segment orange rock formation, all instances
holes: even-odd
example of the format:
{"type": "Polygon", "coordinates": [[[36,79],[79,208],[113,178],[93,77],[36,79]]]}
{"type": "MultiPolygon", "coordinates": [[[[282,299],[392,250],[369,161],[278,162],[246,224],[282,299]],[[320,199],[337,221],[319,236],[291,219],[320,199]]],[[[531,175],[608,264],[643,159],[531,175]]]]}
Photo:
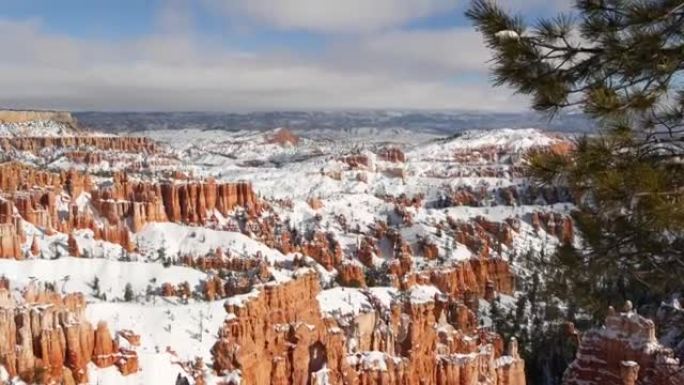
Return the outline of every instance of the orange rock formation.
{"type": "MultiPolygon", "coordinates": [[[[59,383],[66,378],[72,378],[76,384],[88,383],[87,365],[91,360],[100,367],[110,366],[123,355],[137,362],[136,352],[128,351],[123,354],[119,351],[104,323],[99,324],[96,331],[85,317],[85,298],[79,293],[62,296],[52,291],[40,290],[30,287],[24,294],[24,303],[20,304],[15,303],[7,288],[0,289],[0,365],[5,367],[10,376],[19,376],[23,381],[41,383],[59,383]]],[[[132,373],[132,367],[127,367],[123,373],[132,373]]]]}
{"type": "Polygon", "coordinates": [[[592,329],[582,335],[576,359],[566,370],[563,380],[563,385],[632,385],[636,383],[646,385],[684,385],[684,370],[678,359],[674,358],[673,351],[660,345],[656,338],[655,326],[652,321],[633,312],[629,303],[625,312],[617,313],[610,309],[603,329],[592,329]]]}
{"type": "Polygon", "coordinates": [[[382,160],[393,162],[400,162],[402,163],[406,161],[406,157],[402,150],[395,148],[386,148],[381,151],[378,155],[382,160]]]}
{"type": "Polygon", "coordinates": [[[225,305],[229,315],[219,333],[219,340],[212,349],[214,369],[221,375],[240,370],[243,382],[249,384],[323,384],[323,376],[332,384],[384,385],[423,384],[458,385],[487,382],[497,384],[524,385],[524,362],[517,356],[517,344],[512,341],[509,356],[501,356],[501,340],[496,336],[482,331],[468,336],[473,330],[459,330],[447,320],[452,318],[446,303],[437,299],[416,303],[409,301],[395,303],[388,309],[376,308],[375,312],[361,314],[351,321],[343,324],[330,317],[323,317],[319,311],[316,297],[320,291],[318,279],[313,273],[300,273],[297,279],[278,285],[267,285],[245,302],[230,301],[225,305]]]}
{"type": "Polygon", "coordinates": [[[131,218],[132,224],[131,228],[135,232],[141,229],[147,222],[180,222],[193,224],[204,223],[210,219],[208,213],[215,209],[224,215],[237,206],[258,209],[260,204],[250,184],[246,182],[228,183],[217,183],[212,179],[202,182],[190,182],[179,184],[173,182],[153,183],[131,181],[125,173],[115,173],[113,181],[113,186],[100,190],[92,191],[92,202],[96,209],[112,221],[118,218],[131,218]]]}

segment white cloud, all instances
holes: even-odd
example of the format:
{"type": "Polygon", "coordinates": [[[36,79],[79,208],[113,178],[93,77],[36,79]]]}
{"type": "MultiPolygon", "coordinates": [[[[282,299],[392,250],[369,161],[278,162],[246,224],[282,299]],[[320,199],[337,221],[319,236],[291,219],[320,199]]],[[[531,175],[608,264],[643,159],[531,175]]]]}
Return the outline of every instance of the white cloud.
{"type": "Polygon", "coordinates": [[[412,30],[406,31],[398,30],[382,33],[369,35],[345,44],[333,46],[330,51],[333,59],[336,63],[344,63],[352,67],[363,67],[368,70],[374,67],[383,72],[391,71],[416,77],[425,77],[434,78],[439,76],[448,77],[466,72],[484,73],[487,69],[486,63],[490,58],[490,52],[484,45],[480,34],[469,28],[453,28],[440,30],[412,30]]]}
{"type": "Polygon", "coordinates": [[[204,0],[210,4],[217,7],[231,17],[238,17],[245,16],[258,23],[265,23],[272,27],[288,30],[301,30],[321,32],[344,32],[359,33],[373,31],[398,26],[416,19],[455,8],[459,3],[455,0],[204,0]]]}
{"type": "Polygon", "coordinates": [[[510,97],[510,92],[502,89],[492,89],[486,82],[464,86],[451,83],[446,80],[464,71],[476,70],[483,55],[472,36],[463,31],[396,33],[380,34],[377,38],[363,37],[356,51],[340,46],[327,56],[300,58],[265,52],[246,55],[185,36],[159,35],[118,43],[74,39],[46,34],[34,23],[0,22],[0,52],[13,52],[0,62],[0,104],[8,107],[115,110],[219,110],[223,111],[299,109],[392,108],[519,110],[525,105],[524,100],[510,97]],[[349,65],[331,59],[336,55],[354,55],[355,65],[349,65]],[[451,50],[448,43],[452,37],[457,38],[451,50]]]}

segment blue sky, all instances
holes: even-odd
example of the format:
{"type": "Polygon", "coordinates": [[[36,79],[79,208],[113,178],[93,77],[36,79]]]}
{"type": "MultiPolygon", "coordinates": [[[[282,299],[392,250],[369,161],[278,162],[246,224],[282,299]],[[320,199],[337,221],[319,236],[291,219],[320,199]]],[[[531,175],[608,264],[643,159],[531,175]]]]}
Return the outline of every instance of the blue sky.
{"type": "MultiPolygon", "coordinates": [[[[426,109],[518,110],[525,107],[526,101],[504,89],[492,89],[487,82],[486,69],[487,51],[463,14],[467,2],[459,0],[124,0],[113,1],[72,0],[0,0],[0,50],[14,53],[0,64],[0,104],[10,107],[60,108],[82,110],[212,110],[231,111],[283,109],[411,108],[426,109]]],[[[502,3],[531,17],[552,13],[564,7],[564,1],[509,0],[502,3]]]]}

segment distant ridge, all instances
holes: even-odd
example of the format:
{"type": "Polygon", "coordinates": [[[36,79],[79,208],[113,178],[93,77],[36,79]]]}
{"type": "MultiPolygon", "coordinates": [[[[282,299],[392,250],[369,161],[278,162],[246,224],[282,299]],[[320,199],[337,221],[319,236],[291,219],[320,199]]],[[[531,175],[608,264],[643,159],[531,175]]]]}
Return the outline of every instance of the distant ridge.
{"type": "Polygon", "coordinates": [[[95,127],[100,131],[116,133],[155,130],[174,130],[187,129],[235,131],[240,130],[262,130],[267,131],[280,127],[286,127],[295,134],[301,136],[311,132],[338,131],[342,130],[351,132],[364,129],[383,130],[403,129],[408,131],[444,135],[449,135],[472,129],[494,129],[504,127],[517,128],[540,127],[553,131],[566,132],[593,132],[596,124],[581,114],[560,113],[552,119],[547,116],[533,112],[515,113],[396,111],[379,111],[286,111],[256,112],[240,114],[236,113],[204,112],[78,112],[74,114],[84,127],[95,127]]]}

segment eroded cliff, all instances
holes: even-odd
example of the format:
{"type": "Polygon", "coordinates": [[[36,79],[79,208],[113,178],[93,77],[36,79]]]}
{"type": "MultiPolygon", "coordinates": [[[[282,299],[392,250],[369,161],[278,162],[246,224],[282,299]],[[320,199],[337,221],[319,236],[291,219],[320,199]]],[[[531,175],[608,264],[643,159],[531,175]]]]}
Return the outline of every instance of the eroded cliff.
{"type": "Polygon", "coordinates": [[[76,384],[88,384],[88,363],[92,362],[100,368],[117,365],[125,375],[137,371],[138,359],[135,351],[119,349],[118,345],[104,322],[100,322],[95,330],[84,314],[86,305],[84,296],[79,293],[69,294],[62,296],[48,288],[31,287],[24,291],[20,302],[16,302],[7,287],[1,287],[0,292],[0,362],[11,378],[17,377],[29,383],[49,384],[53,383],[76,384]]]}
{"type": "MultiPolygon", "coordinates": [[[[350,295],[365,295],[371,305],[362,311],[346,314],[334,312],[325,314],[319,310],[320,290],[318,276],[305,269],[298,271],[294,280],[277,285],[266,284],[257,291],[226,302],[227,319],[219,332],[219,340],[212,349],[214,370],[227,378],[239,372],[243,384],[398,384],[427,384],[454,385],[482,383],[524,385],[524,362],[518,357],[516,341],[510,343],[508,355],[502,355],[503,343],[497,335],[476,328],[474,324],[460,322],[469,310],[457,306],[449,297],[422,287],[417,287],[388,303],[368,292],[364,294],[348,289],[350,295]]],[[[339,288],[335,295],[344,296],[344,288],[339,288]]]]}
{"type": "Polygon", "coordinates": [[[576,359],[564,373],[563,385],[679,385],[684,384],[684,367],[674,355],[672,350],[661,345],[656,338],[655,323],[631,310],[631,304],[627,304],[624,312],[616,312],[611,308],[605,322],[605,328],[589,330],[582,335],[576,359]]]}

